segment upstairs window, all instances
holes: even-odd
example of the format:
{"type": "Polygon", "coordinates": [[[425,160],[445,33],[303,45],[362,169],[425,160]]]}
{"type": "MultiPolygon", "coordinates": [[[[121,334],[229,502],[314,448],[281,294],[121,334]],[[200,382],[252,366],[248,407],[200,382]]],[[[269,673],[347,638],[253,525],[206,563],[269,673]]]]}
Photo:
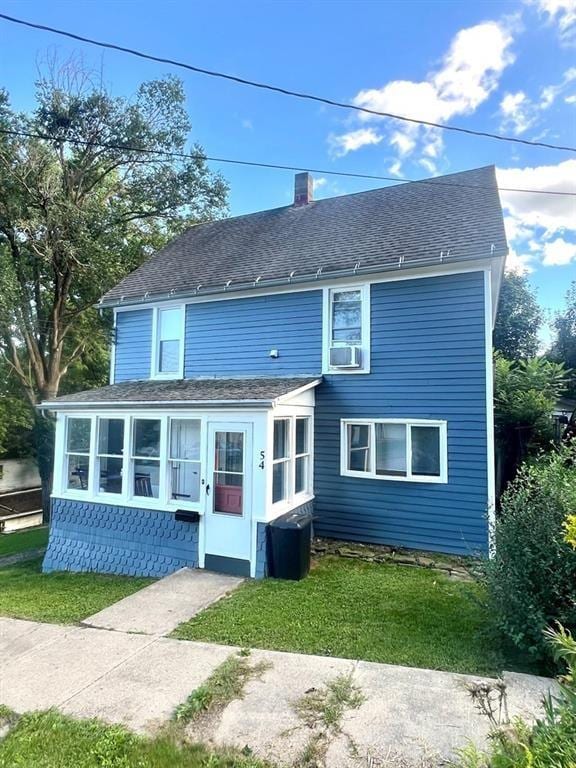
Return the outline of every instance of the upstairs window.
{"type": "Polygon", "coordinates": [[[159,308],[155,309],[154,335],[153,346],[153,368],[152,375],[156,378],[180,378],[183,374],[183,325],[184,307],[159,308]]]}
{"type": "Polygon", "coordinates": [[[369,285],[326,289],[324,295],[324,373],[368,373],[370,365],[370,330],[369,326],[370,310],[369,304],[370,290],[369,285]]]}
{"type": "Polygon", "coordinates": [[[353,476],[395,480],[443,483],[447,483],[447,422],[426,420],[351,420],[342,422],[341,474],[353,476]]]}

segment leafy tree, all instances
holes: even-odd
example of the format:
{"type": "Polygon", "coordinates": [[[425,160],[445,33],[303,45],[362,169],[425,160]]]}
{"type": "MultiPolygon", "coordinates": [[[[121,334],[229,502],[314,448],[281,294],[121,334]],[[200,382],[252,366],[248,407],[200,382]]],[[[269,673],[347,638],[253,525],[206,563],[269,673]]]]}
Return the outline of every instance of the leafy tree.
{"type": "MultiPolygon", "coordinates": [[[[149,151],[183,152],[191,125],[184,107],[184,93],[181,81],[172,77],[141,84],[132,100],[113,97],[85,73],[69,65],[37,83],[37,106],[32,114],[19,114],[11,109],[6,92],[0,92],[0,180],[0,354],[15,375],[31,405],[56,396],[68,378],[101,357],[108,344],[109,319],[100,317],[93,307],[100,296],[169,239],[192,224],[223,215],[226,209],[227,187],[221,177],[209,172],[200,146],[193,147],[194,158],[169,158],[149,151]]],[[[41,475],[45,492],[49,489],[52,461],[50,421],[38,414],[36,418],[41,475]]]]}
{"type": "MultiPolygon", "coordinates": [[[[563,362],[567,367],[576,370],[576,282],[573,282],[570,287],[566,295],[566,307],[564,311],[557,314],[553,321],[553,326],[555,333],[555,338],[550,351],[550,358],[559,362],[563,362]]],[[[570,394],[576,397],[576,381],[573,376],[570,385],[570,394]]]]}
{"type": "Polygon", "coordinates": [[[34,413],[31,405],[25,397],[18,382],[6,362],[0,359],[0,458],[20,458],[32,455],[33,451],[32,438],[32,430],[34,422],[34,413]]]}
{"type": "Polygon", "coordinates": [[[494,363],[495,403],[495,420],[497,451],[497,486],[500,491],[515,476],[519,466],[526,457],[549,446],[554,436],[552,417],[554,406],[559,396],[565,391],[568,373],[563,365],[541,358],[516,361],[509,361],[496,352],[494,363]]]}
{"type": "Polygon", "coordinates": [[[539,347],[538,334],[542,321],[542,311],[538,304],[535,293],[531,287],[526,276],[516,272],[505,272],[501,288],[497,316],[493,334],[493,343],[495,350],[501,353],[506,359],[513,360],[535,357],[539,347]]]}

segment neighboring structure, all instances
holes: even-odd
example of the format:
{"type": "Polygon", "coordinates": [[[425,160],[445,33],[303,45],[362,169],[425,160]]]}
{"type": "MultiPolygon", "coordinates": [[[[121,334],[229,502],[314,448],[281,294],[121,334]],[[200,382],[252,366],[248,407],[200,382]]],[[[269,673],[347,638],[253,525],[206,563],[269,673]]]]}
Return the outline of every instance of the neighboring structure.
{"type": "Polygon", "coordinates": [[[486,551],[494,491],[491,333],[507,247],[494,170],[491,166],[440,178],[313,202],[309,174],[296,175],[295,205],[192,227],[104,296],[100,306],[114,309],[115,334],[109,387],[59,398],[43,405],[57,412],[52,528],[44,569],[94,570],[159,575],[187,564],[260,577],[266,573],[266,525],[282,513],[301,507],[313,508],[317,535],[462,554],[486,551]]]}

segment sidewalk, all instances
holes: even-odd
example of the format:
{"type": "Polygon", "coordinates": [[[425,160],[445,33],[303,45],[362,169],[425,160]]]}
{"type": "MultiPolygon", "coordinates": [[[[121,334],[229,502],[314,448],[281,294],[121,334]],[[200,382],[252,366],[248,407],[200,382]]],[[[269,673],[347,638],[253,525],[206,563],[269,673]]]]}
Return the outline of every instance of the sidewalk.
{"type": "MultiPolygon", "coordinates": [[[[311,733],[296,717],[294,703],[344,673],[365,697],[362,706],[345,714],[342,734],[331,744],[327,755],[329,768],[357,765],[350,756],[349,744],[351,740],[364,760],[376,761],[389,753],[400,754],[409,760],[418,760],[424,753],[447,757],[470,739],[482,745],[487,733],[487,721],[475,711],[463,685],[483,678],[441,672],[334,658],[254,650],[251,656],[254,662],[265,661],[270,665],[260,678],[248,682],[243,698],[231,701],[201,735],[216,745],[249,746],[255,754],[282,763],[293,763],[311,733]]],[[[98,717],[108,722],[119,723],[140,732],[151,732],[170,717],[175,707],[200,685],[236,648],[88,627],[67,627],[0,618],[0,702],[19,712],[55,707],[75,717],[98,717]]],[[[506,674],[511,715],[533,716],[551,681],[526,675],[506,674]]]]}

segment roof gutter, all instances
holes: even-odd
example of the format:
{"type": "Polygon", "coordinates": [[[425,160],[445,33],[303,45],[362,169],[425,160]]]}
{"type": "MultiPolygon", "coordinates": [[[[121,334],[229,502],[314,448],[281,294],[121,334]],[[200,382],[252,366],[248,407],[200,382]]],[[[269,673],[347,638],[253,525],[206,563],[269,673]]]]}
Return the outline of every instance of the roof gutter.
{"type": "MultiPolygon", "coordinates": [[[[182,291],[173,290],[163,293],[156,293],[146,292],[142,296],[107,300],[103,299],[94,306],[100,309],[146,303],[153,301],[165,301],[197,296],[225,294],[252,289],[268,287],[280,287],[288,285],[312,283],[328,278],[335,279],[417,268],[424,266],[434,266],[443,264],[476,261],[480,258],[476,255],[472,256],[455,257],[450,254],[450,249],[440,252],[439,257],[405,261],[403,257],[378,265],[361,266],[359,261],[354,267],[324,272],[320,269],[313,273],[297,276],[292,272],[288,277],[264,279],[259,277],[254,280],[233,284],[230,279],[225,285],[209,286],[204,286],[200,284],[195,288],[182,291]]],[[[493,244],[485,258],[506,257],[508,249],[504,250],[502,254],[496,254],[493,244]]]]}
{"type": "Polygon", "coordinates": [[[144,408],[210,408],[214,407],[223,408],[247,408],[270,409],[274,407],[276,400],[193,400],[177,401],[173,400],[151,401],[45,401],[36,406],[40,410],[52,411],[79,410],[102,408],[107,409],[144,408]]]}

